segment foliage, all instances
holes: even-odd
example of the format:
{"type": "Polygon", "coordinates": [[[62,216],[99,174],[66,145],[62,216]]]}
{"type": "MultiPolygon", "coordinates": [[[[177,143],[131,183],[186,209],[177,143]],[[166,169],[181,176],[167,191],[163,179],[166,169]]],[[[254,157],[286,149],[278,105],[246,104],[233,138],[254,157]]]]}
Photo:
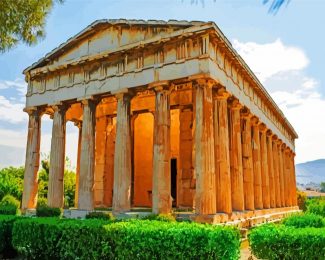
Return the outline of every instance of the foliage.
{"type": "Polygon", "coordinates": [[[325,182],[321,182],[320,187],[320,191],[325,193],[325,182]]]}
{"type": "Polygon", "coordinates": [[[288,227],[281,225],[268,224],[252,229],[249,235],[249,240],[252,252],[258,259],[293,259],[297,260],[304,259],[325,259],[325,228],[300,228],[288,227]]]}
{"type": "Polygon", "coordinates": [[[57,246],[61,233],[58,225],[60,220],[56,218],[22,218],[17,220],[16,220],[13,226],[12,237],[12,243],[17,252],[25,258],[30,259],[59,259],[58,247],[57,246]]]}
{"type": "MultiPolygon", "coordinates": [[[[0,52],[3,52],[17,45],[20,41],[29,45],[35,44],[39,39],[43,38],[45,34],[44,30],[46,18],[54,4],[55,0],[44,0],[40,1],[36,0],[0,0],[0,52]]],[[[63,0],[57,0],[57,2],[63,2],[63,0]]]]}
{"type": "Polygon", "coordinates": [[[46,205],[38,205],[36,208],[36,215],[39,217],[60,217],[62,213],[62,210],[63,209],[50,207],[46,205]]]}
{"type": "Polygon", "coordinates": [[[13,196],[20,201],[21,201],[22,197],[23,184],[24,168],[22,167],[17,168],[13,167],[7,167],[9,168],[4,168],[0,170],[0,201],[6,195],[11,195],[13,196]]]}
{"type": "Polygon", "coordinates": [[[90,212],[86,215],[86,219],[96,219],[109,220],[113,220],[114,218],[112,214],[111,213],[103,212],[93,211],[95,212],[90,212]]]}
{"type": "Polygon", "coordinates": [[[323,197],[319,197],[321,198],[317,198],[309,199],[307,202],[307,213],[311,213],[325,217],[325,198],[323,197]]]}
{"type": "Polygon", "coordinates": [[[65,170],[64,177],[64,193],[65,203],[65,207],[70,208],[68,207],[73,207],[75,202],[75,196],[76,180],[76,176],[75,172],[67,170],[65,170]]]}
{"type": "Polygon", "coordinates": [[[141,218],[143,220],[154,220],[166,222],[174,222],[176,221],[175,217],[169,214],[151,214],[141,218]]]}
{"type": "Polygon", "coordinates": [[[41,197],[42,198],[38,198],[37,203],[37,207],[40,206],[48,205],[47,204],[47,198],[41,197]]]}
{"type": "Polygon", "coordinates": [[[5,215],[15,215],[19,213],[20,203],[16,198],[10,195],[7,195],[3,197],[0,203],[0,214],[5,215]]]}
{"type": "Polygon", "coordinates": [[[5,195],[2,199],[0,203],[0,206],[5,205],[12,205],[16,207],[17,209],[20,208],[20,203],[16,198],[11,195],[5,195]]]}
{"type": "Polygon", "coordinates": [[[311,214],[296,214],[284,219],[283,222],[284,225],[298,228],[313,227],[318,228],[325,227],[325,219],[322,217],[317,215],[311,214]]]}
{"type": "Polygon", "coordinates": [[[11,241],[12,241],[12,232],[13,224],[17,217],[13,216],[1,216],[0,214],[0,253],[4,254],[4,257],[7,258],[15,256],[15,250],[13,249],[11,241]]]}
{"type": "MultiPolygon", "coordinates": [[[[289,0],[271,0],[271,3],[270,7],[269,8],[269,13],[271,13],[276,14],[279,10],[285,3],[287,4],[291,1],[289,0]]],[[[268,4],[270,1],[270,0],[263,0],[263,4],[268,4]]]]}
{"type": "Polygon", "coordinates": [[[70,220],[54,218],[20,218],[14,223],[13,230],[13,238],[12,242],[15,249],[21,254],[23,258],[32,259],[150,259],[238,259],[240,243],[240,236],[238,230],[227,227],[217,227],[209,225],[141,220],[134,220],[115,222],[95,219],[77,220],[70,220]]]}
{"type": "Polygon", "coordinates": [[[305,193],[301,191],[297,190],[297,200],[298,206],[300,210],[306,211],[306,204],[307,198],[305,193]]]}

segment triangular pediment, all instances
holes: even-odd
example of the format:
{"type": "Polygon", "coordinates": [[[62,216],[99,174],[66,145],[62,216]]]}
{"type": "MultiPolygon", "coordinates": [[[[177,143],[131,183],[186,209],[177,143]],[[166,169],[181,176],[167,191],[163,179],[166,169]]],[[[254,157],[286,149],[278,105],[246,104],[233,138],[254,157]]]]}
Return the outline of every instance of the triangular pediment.
{"type": "Polygon", "coordinates": [[[99,20],[94,22],[79,33],[62,44],[50,52],[34,64],[24,70],[24,73],[33,69],[57,63],[63,63],[83,57],[103,52],[112,51],[126,45],[147,40],[158,35],[163,36],[172,32],[194,26],[204,24],[204,22],[194,21],[190,22],[186,21],[181,21],[171,20],[167,21],[147,20],[149,21],[139,20],[112,19],[108,20],[99,20]]]}

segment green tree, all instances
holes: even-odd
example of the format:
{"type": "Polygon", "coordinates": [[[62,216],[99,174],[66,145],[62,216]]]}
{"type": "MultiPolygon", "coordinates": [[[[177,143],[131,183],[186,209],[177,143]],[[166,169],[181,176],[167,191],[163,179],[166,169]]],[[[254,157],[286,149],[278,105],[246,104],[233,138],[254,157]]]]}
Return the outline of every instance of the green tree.
{"type": "Polygon", "coordinates": [[[22,198],[23,184],[24,168],[22,167],[17,168],[13,167],[7,167],[9,168],[4,168],[0,170],[0,202],[4,196],[7,195],[11,195],[15,197],[17,199],[21,201],[22,198]]]}
{"type": "Polygon", "coordinates": [[[14,47],[20,42],[25,43],[29,45],[36,44],[38,40],[43,38],[45,35],[45,26],[46,18],[52,9],[55,2],[61,3],[65,0],[0,0],[0,52],[4,52],[14,47]]]}
{"type": "Polygon", "coordinates": [[[320,190],[321,192],[325,192],[325,182],[321,182],[320,186],[320,190]]]}

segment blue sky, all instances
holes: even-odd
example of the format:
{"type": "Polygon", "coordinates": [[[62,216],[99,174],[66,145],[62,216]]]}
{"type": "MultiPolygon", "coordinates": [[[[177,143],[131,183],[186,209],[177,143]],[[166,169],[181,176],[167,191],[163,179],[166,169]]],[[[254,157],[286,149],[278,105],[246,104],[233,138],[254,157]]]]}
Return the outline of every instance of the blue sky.
{"type": "MultiPolygon", "coordinates": [[[[325,66],[325,39],[323,26],[325,22],[325,2],[321,0],[292,0],[288,6],[281,9],[276,16],[267,13],[268,7],[263,5],[261,0],[227,0],[205,0],[203,5],[201,0],[196,4],[191,4],[191,0],[66,0],[63,5],[56,5],[47,20],[46,33],[46,38],[33,47],[19,45],[14,49],[0,56],[0,155],[0,168],[9,164],[19,165],[23,164],[27,131],[27,116],[21,111],[25,104],[23,93],[27,90],[23,80],[22,70],[97,19],[107,18],[201,20],[206,21],[214,21],[220,28],[257,75],[296,129],[300,137],[297,143],[297,163],[321,158],[325,158],[325,113],[325,75],[323,71],[325,66]]],[[[68,129],[67,152],[73,163],[75,162],[76,138],[77,129],[69,124],[68,129]]],[[[42,135],[42,152],[49,153],[51,130],[51,121],[47,118],[43,119],[42,135]]]]}

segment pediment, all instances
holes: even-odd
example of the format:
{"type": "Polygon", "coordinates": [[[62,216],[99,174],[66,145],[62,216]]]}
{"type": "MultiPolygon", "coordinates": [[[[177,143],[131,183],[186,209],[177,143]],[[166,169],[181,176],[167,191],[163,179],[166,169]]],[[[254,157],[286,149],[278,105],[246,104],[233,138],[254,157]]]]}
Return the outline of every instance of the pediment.
{"type": "Polygon", "coordinates": [[[163,36],[178,30],[184,29],[192,26],[204,24],[204,22],[192,22],[171,20],[167,22],[163,21],[149,20],[150,21],[138,20],[128,20],[121,19],[117,20],[98,20],[93,23],[76,35],[50,52],[34,64],[24,70],[24,73],[33,69],[50,65],[67,62],[86,56],[96,54],[107,51],[112,51],[126,45],[147,40],[158,35],[163,36]]]}

